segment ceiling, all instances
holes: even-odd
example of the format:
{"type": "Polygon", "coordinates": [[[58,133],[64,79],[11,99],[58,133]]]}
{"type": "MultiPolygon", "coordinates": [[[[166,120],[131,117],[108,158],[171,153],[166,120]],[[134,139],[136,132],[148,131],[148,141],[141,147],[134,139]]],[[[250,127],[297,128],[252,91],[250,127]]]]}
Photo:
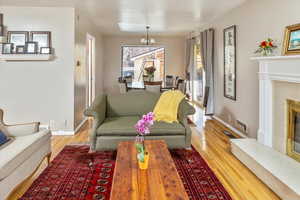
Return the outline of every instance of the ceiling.
{"type": "Polygon", "coordinates": [[[216,18],[221,16],[227,12],[245,2],[247,0],[161,0],[0,0],[0,5],[9,6],[32,6],[75,7],[82,13],[88,16],[103,34],[110,35],[133,34],[141,34],[145,32],[145,26],[150,25],[152,34],[177,35],[183,35],[196,29],[216,18]]]}

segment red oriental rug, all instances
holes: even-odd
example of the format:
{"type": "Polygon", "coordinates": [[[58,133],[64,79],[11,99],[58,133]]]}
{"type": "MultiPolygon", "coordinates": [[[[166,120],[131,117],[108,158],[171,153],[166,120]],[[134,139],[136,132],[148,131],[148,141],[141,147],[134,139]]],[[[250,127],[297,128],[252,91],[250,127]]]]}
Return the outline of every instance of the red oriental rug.
{"type": "MultiPolygon", "coordinates": [[[[58,155],[34,182],[20,200],[109,200],[110,193],[116,156],[116,152],[106,152],[88,153],[89,149],[89,145],[67,145],[58,155]]],[[[171,150],[171,154],[179,174],[182,180],[186,190],[191,200],[231,200],[231,198],[218,179],[197,151],[193,150],[171,150]]]]}

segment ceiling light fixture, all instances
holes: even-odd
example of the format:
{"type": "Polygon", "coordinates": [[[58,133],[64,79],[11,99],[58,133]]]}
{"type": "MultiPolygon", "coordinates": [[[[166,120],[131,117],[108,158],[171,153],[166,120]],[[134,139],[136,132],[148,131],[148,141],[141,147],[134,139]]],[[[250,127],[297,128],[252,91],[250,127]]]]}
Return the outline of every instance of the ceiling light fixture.
{"type": "Polygon", "coordinates": [[[149,32],[150,26],[146,26],[146,38],[142,38],[140,42],[145,45],[150,45],[155,43],[155,39],[153,38],[149,38],[149,32]]]}

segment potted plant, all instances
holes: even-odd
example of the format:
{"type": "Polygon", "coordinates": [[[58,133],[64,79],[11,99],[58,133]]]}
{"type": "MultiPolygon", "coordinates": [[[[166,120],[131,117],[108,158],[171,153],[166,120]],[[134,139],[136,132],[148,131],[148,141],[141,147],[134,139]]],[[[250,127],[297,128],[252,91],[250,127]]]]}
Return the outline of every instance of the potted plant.
{"type": "Polygon", "coordinates": [[[137,157],[140,170],[141,169],[146,169],[148,168],[149,156],[150,156],[145,147],[145,136],[149,134],[150,134],[150,127],[153,125],[154,121],[154,114],[151,112],[150,112],[145,115],[142,116],[142,119],[141,119],[136,123],[135,128],[138,133],[137,137],[136,135],[136,140],[135,144],[137,152],[137,157]]]}
{"type": "Polygon", "coordinates": [[[156,70],[157,69],[153,66],[145,68],[145,70],[149,78],[149,81],[152,81],[154,77],[154,74],[156,70]]]}

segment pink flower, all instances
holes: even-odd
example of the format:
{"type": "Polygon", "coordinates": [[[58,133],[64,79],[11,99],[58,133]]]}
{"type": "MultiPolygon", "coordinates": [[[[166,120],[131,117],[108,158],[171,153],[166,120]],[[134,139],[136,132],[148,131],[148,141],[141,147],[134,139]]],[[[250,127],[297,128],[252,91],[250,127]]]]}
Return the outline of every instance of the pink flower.
{"type": "Polygon", "coordinates": [[[154,114],[151,112],[150,112],[145,115],[143,115],[141,120],[139,120],[135,126],[136,131],[141,135],[145,135],[150,133],[150,128],[154,123],[154,114]]]}

